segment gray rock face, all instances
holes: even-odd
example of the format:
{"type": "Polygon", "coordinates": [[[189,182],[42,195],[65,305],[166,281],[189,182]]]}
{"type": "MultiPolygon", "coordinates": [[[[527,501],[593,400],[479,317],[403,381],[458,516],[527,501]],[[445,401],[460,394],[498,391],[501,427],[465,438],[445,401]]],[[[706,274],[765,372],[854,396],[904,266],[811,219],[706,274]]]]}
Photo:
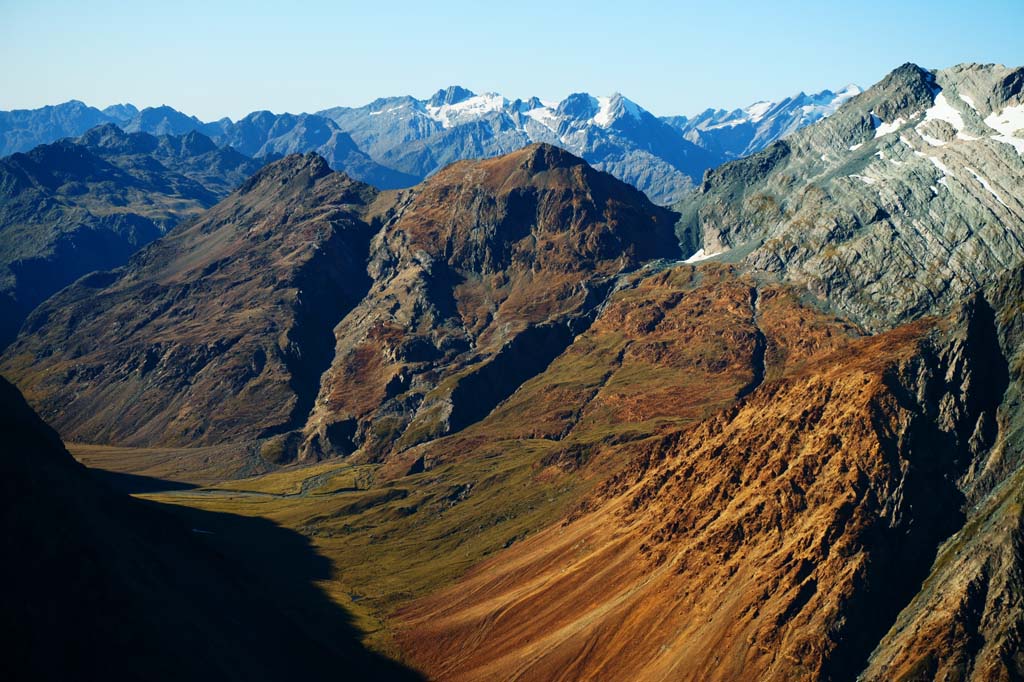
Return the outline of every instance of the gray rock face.
{"type": "Polygon", "coordinates": [[[801,283],[813,294],[869,328],[879,329],[926,314],[947,311],[988,278],[1024,261],[1024,140],[1013,128],[1022,117],[1022,70],[989,65],[967,65],[933,73],[908,64],[896,70],[876,86],[845,103],[834,116],[800,131],[756,154],[710,172],[698,190],[676,206],[682,215],[678,230],[685,249],[742,261],[750,270],[801,283]]]}

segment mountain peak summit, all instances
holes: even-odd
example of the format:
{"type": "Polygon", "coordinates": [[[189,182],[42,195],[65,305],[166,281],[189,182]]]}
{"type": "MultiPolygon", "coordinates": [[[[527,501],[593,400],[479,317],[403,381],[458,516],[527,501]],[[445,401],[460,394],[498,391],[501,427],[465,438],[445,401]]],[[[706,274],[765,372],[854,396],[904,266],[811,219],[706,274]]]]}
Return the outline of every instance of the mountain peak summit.
{"type": "Polygon", "coordinates": [[[477,95],[473,92],[458,85],[452,85],[445,89],[440,89],[432,96],[428,102],[429,105],[438,107],[446,105],[458,104],[477,95]]]}
{"type": "Polygon", "coordinates": [[[304,154],[296,153],[290,154],[264,167],[241,186],[238,192],[245,194],[266,183],[277,183],[283,187],[294,185],[296,181],[301,185],[309,185],[333,172],[325,159],[316,152],[308,152],[304,154]]]}
{"type": "Polygon", "coordinates": [[[557,146],[546,143],[534,143],[522,149],[519,155],[523,159],[522,168],[532,174],[546,171],[555,168],[567,168],[586,164],[584,160],[557,146]]]}

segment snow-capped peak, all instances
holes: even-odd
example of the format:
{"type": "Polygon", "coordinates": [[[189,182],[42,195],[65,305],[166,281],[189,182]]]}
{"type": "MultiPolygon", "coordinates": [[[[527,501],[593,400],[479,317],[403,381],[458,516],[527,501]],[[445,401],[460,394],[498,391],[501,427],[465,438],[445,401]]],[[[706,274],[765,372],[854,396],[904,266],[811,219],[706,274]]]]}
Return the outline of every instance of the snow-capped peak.
{"type": "Polygon", "coordinates": [[[825,109],[823,113],[826,117],[834,112],[847,101],[864,92],[860,87],[854,84],[848,84],[839,91],[835,93],[831,100],[823,105],[825,109]]]}
{"type": "Polygon", "coordinates": [[[460,124],[476,120],[489,113],[503,111],[510,103],[501,95],[497,93],[487,93],[482,95],[470,95],[464,98],[459,98],[452,103],[437,104],[438,99],[432,99],[425,107],[428,116],[441,123],[444,128],[450,128],[460,124]]]}
{"type": "Polygon", "coordinates": [[[849,83],[836,93],[836,99],[841,99],[844,101],[862,93],[864,91],[857,84],[849,83]]]}
{"type": "Polygon", "coordinates": [[[591,119],[594,124],[607,129],[616,121],[627,115],[640,121],[642,109],[636,104],[619,93],[614,93],[611,97],[595,97],[598,104],[598,113],[591,119]]]}
{"type": "Polygon", "coordinates": [[[752,122],[758,122],[775,106],[775,102],[765,101],[759,101],[743,109],[743,111],[746,115],[746,119],[752,122]]]}
{"type": "Polygon", "coordinates": [[[782,129],[794,129],[830,115],[848,100],[862,91],[857,85],[849,84],[837,92],[827,90],[809,95],[803,93],[780,102],[768,101],[759,101],[741,109],[730,111],[709,109],[690,120],[689,128],[698,130],[709,131],[730,128],[745,124],[752,124],[756,126],[778,126],[782,129]]]}
{"type": "Polygon", "coordinates": [[[474,92],[457,85],[452,85],[447,88],[439,90],[427,101],[427,104],[437,107],[459,103],[476,96],[474,92]]]}

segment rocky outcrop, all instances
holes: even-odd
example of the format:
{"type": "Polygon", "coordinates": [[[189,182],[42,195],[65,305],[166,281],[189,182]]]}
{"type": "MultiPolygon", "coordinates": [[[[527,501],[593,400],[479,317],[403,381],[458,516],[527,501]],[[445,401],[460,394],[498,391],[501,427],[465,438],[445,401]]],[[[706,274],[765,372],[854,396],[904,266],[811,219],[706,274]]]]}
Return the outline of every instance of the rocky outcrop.
{"type": "Polygon", "coordinates": [[[684,248],[741,260],[751,270],[803,284],[815,296],[854,320],[877,330],[932,312],[948,312],[990,277],[1024,260],[1024,186],[1024,141],[1011,128],[1022,107],[1020,70],[991,65],[966,65],[932,73],[907,64],[821,122],[800,131],[760,153],[710,172],[697,192],[677,206],[683,216],[679,229],[684,248]]]}
{"type": "Polygon", "coordinates": [[[672,214],[651,204],[641,193],[590,167],[580,159],[549,145],[533,145],[519,152],[489,161],[456,163],[399,199],[370,245],[369,271],[374,281],[365,299],[335,329],[337,344],[333,365],[324,377],[307,432],[306,456],[348,453],[359,446],[370,459],[455,431],[482,417],[561,352],[588,324],[618,275],[635,268],[642,261],[677,251],[667,226],[672,214]]]}

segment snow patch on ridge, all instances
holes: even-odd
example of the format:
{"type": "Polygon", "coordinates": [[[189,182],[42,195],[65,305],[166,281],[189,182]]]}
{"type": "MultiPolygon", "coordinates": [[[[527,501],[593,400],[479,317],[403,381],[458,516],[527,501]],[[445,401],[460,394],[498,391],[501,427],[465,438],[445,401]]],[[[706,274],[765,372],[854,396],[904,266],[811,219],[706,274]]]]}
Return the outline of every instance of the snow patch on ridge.
{"type": "Polygon", "coordinates": [[[617,93],[609,97],[599,96],[595,98],[598,104],[599,110],[592,120],[598,126],[606,128],[625,114],[639,120],[641,116],[641,107],[617,93]]]}
{"type": "Polygon", "coordinates": [[[995,191],[986,179],[970,167],[964,166],[965,170],[971,173],[978,182],[1004,207],[1009,208],[1007,204],[1003,200],[995,191]]]}
{"type": "Polygon", "coordinates": [[[944,95],[940,92],[935,97],[933,106],[925,111],[925,121],[934,120],[942,120],[952,125],[955,130],[960,131],[965,127],[965,123],[960,112],[955,109],[946,99],[944,95]]]}
{"type": "Polygon", "coordinates": [[[559,119],[553,106],[546,106],[533,109],[525,112],[525,115],[551,130],[556,132],[559,124],[559,119]]]}
{"type": "Polygon", "coordinates": [[[680,261],[682,263],[691,264],[706,260],[721,254],[719,253],[706,253],[704,249],[700,248],[687,259],[680,261]]]}
{"type": "Polygon", "coordinates": [[[985,124],[990,128],[1000,133],[992,138],[998,141],[1013,146],[1019,154],[1024,155],[1024,139],[1017,135],[1018,131],[1024,130],[1024,104],[1005,108],[1000,112],[994,112],[984,119],[985,124]]]}
{"type": "Polygon", "coordinates": [[[876,139],[882,136],[896,132],[900,127],[906,123],[906,120],[900,117],[889,123],[883,122],[879,117],[872,113],[871,118],[872,122],[875,127],[875,137],[876,139]]]}
{"type": "Polygon", "coordinates": [[[407,103],[401,105],[383,110],[369,112],[370,117],[371,116],[387,115],[406,108],[409,106],[407,103]]]}
{"type": "Polygon", "coordinates": [[[952,172],[942,161],[935,157],[916,150],[912,153],[916,156],[928,159],[944,176],[937,182],[948,187],[947,180],[950,177],[956,177],[952,172]]]}
{"type": "MultiPolygon", "coordinates": [[[[760,101],[762,102],[757,102],[747,107],[743,110],[747,115],[747,119],[752,122],[758,122],[763,119],[766,114],[775,106],[775,103],[768,101],[760,101]]],[[[733,126],[745,121],[739,120],[732,124],[733,126]]]]}

